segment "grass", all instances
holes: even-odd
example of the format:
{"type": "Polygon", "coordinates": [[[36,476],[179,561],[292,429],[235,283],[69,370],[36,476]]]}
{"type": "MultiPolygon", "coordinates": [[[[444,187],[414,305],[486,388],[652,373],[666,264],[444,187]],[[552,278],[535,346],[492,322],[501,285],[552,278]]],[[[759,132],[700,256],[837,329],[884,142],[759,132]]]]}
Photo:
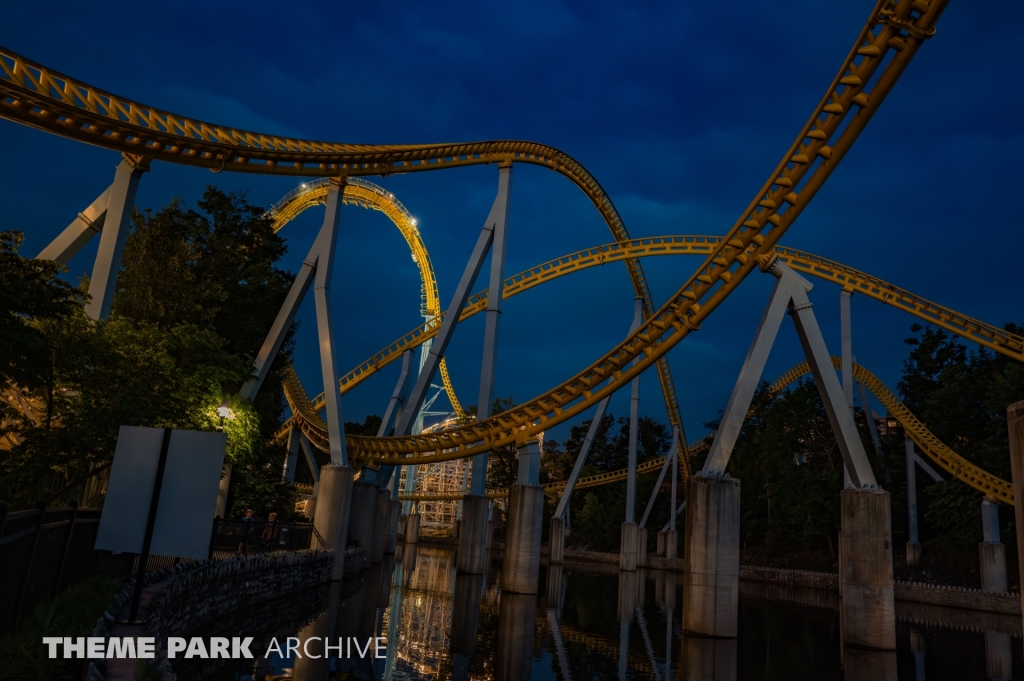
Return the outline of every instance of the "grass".
{"type": "Polygon", "coordinates": [[[47,658],[47,647],[41,642],[44,636],[76,637],[88,636],[115,594],[123,588],[123,580],[106,577],[93,577],[73,585],[57,596],[38,603],[30,618],[0,635],[0,681],[55,681],[80,678],[85,660],[74,659],[66,660],[62,657],[55,659],[47,658]]]}

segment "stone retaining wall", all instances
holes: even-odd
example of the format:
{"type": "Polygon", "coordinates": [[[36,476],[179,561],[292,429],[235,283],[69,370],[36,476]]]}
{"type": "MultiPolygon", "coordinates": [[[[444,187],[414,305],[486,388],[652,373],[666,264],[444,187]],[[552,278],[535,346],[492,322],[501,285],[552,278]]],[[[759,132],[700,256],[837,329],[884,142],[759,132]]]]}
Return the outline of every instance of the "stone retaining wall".
{"type": "MultiPolygon", "coordinates": [[[[201,627],[206,623],[264,602],[321,585],[329,578],[334,559],[334,551],[302,551],[266,554],[252,557],[238,556],[229,559],[179,564],[163,570],[147,573],[144,580],[144,589],[157,589],[150,597],[146,622],[130,635],[155,637],[157,641],[157,658],[149,661],[151,667],[165,678],[173,678],[166,656],[167,637],[184,635],[201,627]]],[[[134,580],[130,580],[125,589],[113,598],[109,607],[93,629],[91,636],[109,638],[111,625],[125,614],[133,593],[134,580]]],[[[364,550],[359,547],[345,550],[345,577],[360,572],[364,550]]],[[[96,660],[89,663],[87,674],[88,681],[100,681],[107,678],[107,660],[96,660]]]]}

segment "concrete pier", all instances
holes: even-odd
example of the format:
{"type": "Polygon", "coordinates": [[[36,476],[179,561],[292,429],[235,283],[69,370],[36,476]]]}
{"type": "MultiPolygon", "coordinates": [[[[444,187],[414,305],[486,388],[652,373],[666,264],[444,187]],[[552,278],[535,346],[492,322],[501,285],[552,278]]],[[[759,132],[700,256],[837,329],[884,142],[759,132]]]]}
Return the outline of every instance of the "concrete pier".
{"type": "MultiPolygon", "coordinates": [[[[1007,406],[1007,419],[1013,492],[1015,499],[1024,499],[1024,401],[1020,401],[1007,406]]],[[[1024,503],[1014,504],[1014,511],[1020,580],[1019,584],[1024,585],[1024,503]]]]}
{"type": "Polygon", "coordinates": [[[401,507],[401,502],[397,500],[390,500],[389,505],[388,524],[387,537],[384,552],[387,556],[396,554],[397,532],[400,519],[401,507]]]}
{"type": "Polygon", "coordinates": [[[453,521],[453,538],[458,539],[460,535],[461,521],[461,517],[453,521]]]}
{"type": "Polygon", "coordinates": [[[483,495],[468,495],[463,498],[463,510],[460,528],[457,568],[458,572],[473,574],[485,574],[487,556],[486,549],[488,530],[489,498],[483,495]]]}
{"type": "Polygon", "coordinates": [[[420,513],[410,513],[407,517],[406,522],[406,526],[404,538],[404,543],[407,545],[415,545],[419,543],[419,533],[421,518],[420,513]]]}
{"type": "Polygon", "coordinates": [[[548,565],[546,575],[546,586],[545,595],[546,607],[561,614],[562,603],[565,592],[564,587],[564,580],[565,568],[561,565],[548,565]]]}
{"type": "Polygon", "coordinates": [[[637,531],[636,554],[636,564],[637,568],[643,568],[648,565],[647,554],[648,533],[647,528],[638,528],[637,531]]]}
{"type": "Polygon", "coordinates": [[[678,557],[678,532],[675,530],[667,530],[665,533],[665,557],[674,559],[678,557]]]}
{"type": "Polygon", "coordinates": [[[999,523],[998,504],[986,499],[981,503],[983,534],[983,542],[979,544],[979,552],[982,589],[991,592],[1005,592],[1008,588],[1005,546],[1001,542],[999,523]]]}
{"type": "Polygon", "coordinates": [[[738,630],[740,506],[740,481],[727,476],[712,476],[696,475],[691,477],[686,520],[686,567],[683,583],[684,592],[682,625],[685,632],[698,635],[727,638],[737,637],[738,630]]]}
{"type": "Polygon", "coordinates": [[[506,533],[501,587],[503,592],[519,594],[538,594],[544,496],[543,488],[538,485],[513,484],[509,496],[509,519],[506,533]]]}
{"type": "Polygon", "coordinates": [[[734,681],[737,677],[737,638],[712,638],[689,636],[684,636],[679,666],[680,678],[685,681],[734,681]]]}
{"type": "Polygon", "coordinates": [[[1013,669],[1011,639],[1010,635],[1002,632],[986,631],[985,635],[986,678],[996,681],[1008,681],[1013,679],[1013,669]]]}
{"type": "Polygon", "coordinates": [[[564,561],[565,530],[565,519],[561,518],[551,517],[549,525],[549,552],[548,563],[554,565],[562,565],[564,561]]]}
{"type": "Polygon", "coordinates": [[[502,593],[500,599],[494,677],[495,681],[522,681],[530,678],[533,660],[533,645],[536,627],[536,596],[502,593]]]}
{"type": "Polygon", "coordinates": [[[637,532],[638,528],[636,524],[631,522],[625,522],[621,524],[620,539],[620,554],[619,569],[626,571],[635,571],[637,567],[637,532]]]}
{"type": "Polygon", "coordinates": [[[840,569],[840,582],[842,633],[844,644],[875,650],[896,650],[896,640],[890,509],[889,493],[883,490],[846,488],[841,491],[841,521],[842,533],[840,569]]]}
{"type": "Polygon", "coordinates": [[[382,563],[387,544],[389,523],[389,515],[391,502],[389,490],[378,488],[374,530],[372,540],[371,563],[382,563]]]}
{"type": "Polygon", "coordinates": [[[450,649],[453,654],[470,658],[476,653],[476,648],[481,601],[485,584],[485,575],[463,573],[456,575],[452,611],[450,649]]]}
{"type": "Polygon", "coordinates": [[[922,547],[920,543],[916,542],[906,542],[906,559],[907,565],[914,565],[920,562],[922,547]]]}
{"type": "Polygon", "coordinates": [[[364,565],[370,565],[373,551],[374,535],[376,527],[377,504],[379,488],[373,483],[359,481],[354,483],[353,487],[350,519],[349,526],[349,540],[357,541],[364,550],[364,565]]]}
{"type": "Polygon", "coordinates": [[[848,681],[898,681],[897,666],[897,655],[895,651],[872,650],[850,646],[845,646],[843,652],[844,679],[848,681]]]}
{"type": "Polygon", "coordinates": [[[354,469],[348,466],[326,465],[321,468],[319,495],[313,523],[316,532],[314,542],[317,548],[335,550],[335,561],[331,576],[331,580],[342,580],[344,568],[344,552],[348,537],[350,512],[353,493],[354,469]]]}
{"type": "Polygon", "coordinates": [[[415,568],[416,560],[418,549],[418,544],[404,544],[403,549],[402,562],[404,578],[407,584],[410,579],[415,568]]]}

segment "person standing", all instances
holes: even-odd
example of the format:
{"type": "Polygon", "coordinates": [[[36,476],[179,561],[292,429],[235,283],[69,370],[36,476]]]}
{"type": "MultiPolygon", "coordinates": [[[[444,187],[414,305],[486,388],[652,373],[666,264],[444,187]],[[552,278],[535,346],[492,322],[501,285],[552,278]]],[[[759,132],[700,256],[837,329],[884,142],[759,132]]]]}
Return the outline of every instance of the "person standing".
{"type": "Polygon", "coordinates": [[[249,535],[254,527],[256,520],[252,509],[247,509],[244,516],[241,520],[240,542],[236,555],[248,554],[248,547],[249,535]]]}

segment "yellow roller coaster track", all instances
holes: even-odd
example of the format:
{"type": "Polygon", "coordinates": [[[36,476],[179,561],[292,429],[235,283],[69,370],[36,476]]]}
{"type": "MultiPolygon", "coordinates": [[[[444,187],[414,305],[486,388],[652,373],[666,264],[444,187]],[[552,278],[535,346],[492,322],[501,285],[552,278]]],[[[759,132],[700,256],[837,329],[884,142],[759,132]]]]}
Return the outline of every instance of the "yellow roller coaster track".
{"type": "MultiPolygon", "coordinates": [[[[935,33],[935,24],[949,0],[879,0],[828,90],[773,173],[706,261],[662,307],[655,311],[638,262],[628,261],[629,272],[646,310],[645,321],[634,333],[580,373],[536,398],[491,418],[430,434],[389,438],[347,437],[350,457],[375,464],[415,464],[467,457],[516,442],[572,418],[657,364],[663,382],[666,377],[664,355],[699,325],[753,271],[816,194],[866,126],[924,41],[935,33]]],[[[386,175],[391,172],[414,172],[499,161],[537,164],[554,169],[572,179],[596,205],[618,241],[629,240],[623,224],[606,193],[589,173],[567,155],[544,145],[513,141],[441,145],[352,145],[305,141],[247,132],[194,121],[132,102],[77,82],[5,50],[0,50],[0,116],[71,138],[131,154],[221,170],[320,176],[386,175]]],[[[775,74],[771,82],[787,82],[786,74],[775,74]]]]}
{"type": "MultiPolygon", "coordinates": [[[[1014,498],[1011,483],[989,473],[965,459],[947,446],[925,427],[881,380],[861,365],[853,364],[853,376],[872,393],[892,416],[896,418],[917,447],[921,451],[956,479],[980,491],[991,501],[1014,505],[1014,498]]],[[[628,469],[621,469],[612,472],[581,478],[577,482],[575,489],[595,487],[627,479],[628,469]]],[[[786,372],[769,387],[769,391],[775,396],[798,379],[810,373],[809,365],[805,361],[786,372]]],[[[401,496],[401,500],[451,500],[463,498],[461,492],[447,493],[414,493],[401,496]]],[[[666,457],[658,457],[637,466],[637,473],[642,474],[660,470],[666,457]]],[[[691,453],[696,454],[708,449],[712,439],[708,437],[690,445],[691,453]]],[[[556,495],[564,489],[565,481],[543,484],[546,494],[556,495]]],[[[487,490],[488,497],[496,498],[507,497],[508,489],[487,490]]],[[[841,357],[831,357],[835,369],[841,369],[841,357]]]]}
{"type": "MultiPolygon", "coordinates": [[[[431,261],[416,221],[403,204],[395,198],[394,194],[375,184],[358,178],[349,178],[343,193],[343,202],[348,205],[354,205],[383,212],[399,230],[409,247],[420,274],[423,298],[421,313],[428,323],[441,317],[441,305],[435,276],[431,261]]],[[[275,232],[280,230],[308,208],[326,205],[329,183],[328,178],[321,178],[301,185],[287,194],[268,211],[272,218],[275,232]]],[[[443,357],[438,368],[444,388],[455,413],[459,418],[465,418],[465,413],[458,399],[450,378],[446,361],[443,357]]]]}
{"type": "MultiPolygon", "coordinates": [[[[298,176],[333,177],[379,176],[496,163],[523,163],[544,166],[567,177],[582,190],[593,203],[618,241],[630,238],[618,211],[598,181],[578,161],[551,146],[525,141],[506,140],[465,143],[413,145],[380,145],[333,143],[289,138],[240,130],[183,117],[103,91],[0,47],[0,117],[79,141],[135,156],[207,168],[216,172],[229,171],[298,176]]],[[[657,368],[671,423],[683,428],[667,359],[658,361],[657,368]]],[[[636,294],[642,298],[645,316],[653,315],[655,308],[640,262],[626,262],[636,294]]]]}
{"type": "MultiPolygon", "coordinates": [[[[989,499],[997,502],[1014,505],[1012,484],[989,473],[968,461],[947,446],[924,426],[883,382],[862,366],[854,363],[853,376],[873,394],[892,416],[897,419],[918,448],[953,477],[980,491],[989,499]]],[[[786,372],[770,387],[775,394],[810,371],[808,364],[804,362],[786,372]]],[[[832,356],[832,363],[838,370],[841,366],[841,358],[832,356]]]]}

